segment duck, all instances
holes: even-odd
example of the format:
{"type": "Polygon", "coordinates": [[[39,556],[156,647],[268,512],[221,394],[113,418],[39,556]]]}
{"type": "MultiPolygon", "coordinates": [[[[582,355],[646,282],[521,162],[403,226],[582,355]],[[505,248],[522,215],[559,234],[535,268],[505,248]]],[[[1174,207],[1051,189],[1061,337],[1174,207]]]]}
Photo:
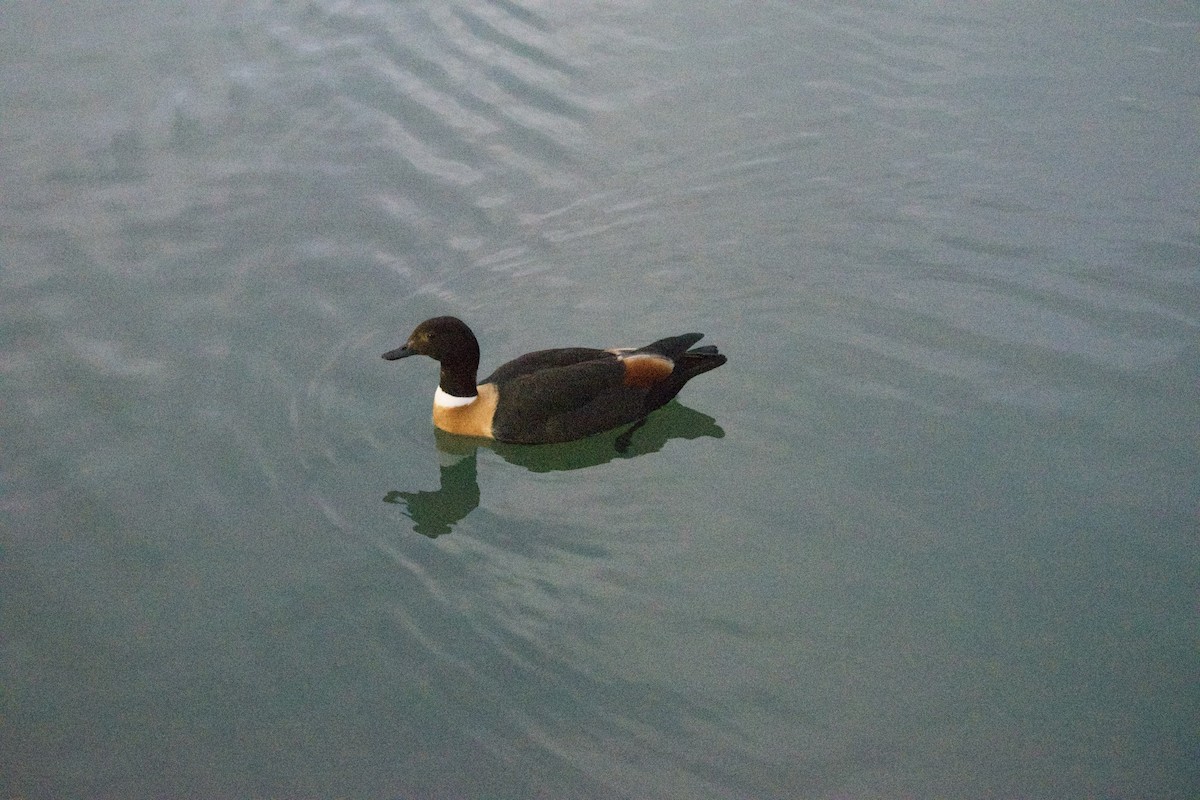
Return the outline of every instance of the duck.
{"type": "Polygon", "coordinates": [[[420,323],[402,346],[382,354],[383,360],[394,361],[416,355],[425,355],[440,363],[440,376],[433,403],[433,426],[449,433],[517,444],[544,444],[574,441],[630,423],[638,423],[674,398],[690,379],[727,363],[714,345],[693,347],[704,335],[692,333],[668,337],[639,348],[608,348],[568,347],[533,351],[505,363],[480,382],[476,380],[481,356],[478,340],[467,324],[455,316],[438,316],[420,323]]]}

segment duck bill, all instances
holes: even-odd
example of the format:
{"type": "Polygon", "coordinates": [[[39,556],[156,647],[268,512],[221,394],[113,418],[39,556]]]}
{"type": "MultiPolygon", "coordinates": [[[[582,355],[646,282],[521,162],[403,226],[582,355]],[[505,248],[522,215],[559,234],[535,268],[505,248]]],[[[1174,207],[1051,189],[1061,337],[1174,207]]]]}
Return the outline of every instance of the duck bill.
{"type": "Polygon", "coordinates": [[[408,357],[416,354],[417,353],[406,345],[399,348],[386,352],[381,357],[386,360],[392,361],[408,357]]]}

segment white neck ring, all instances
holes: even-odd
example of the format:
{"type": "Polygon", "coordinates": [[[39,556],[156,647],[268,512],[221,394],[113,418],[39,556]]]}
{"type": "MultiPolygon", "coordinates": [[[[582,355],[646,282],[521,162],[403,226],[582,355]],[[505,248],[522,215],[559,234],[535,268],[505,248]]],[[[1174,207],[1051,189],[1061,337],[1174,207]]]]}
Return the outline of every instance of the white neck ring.
{"type": "Polygon", "coordinates": [[[443,391],[440,385],[435,392],[434,403],[435,407],[448,408],[453,408],[465,406],[471,404],[477,399],[477,395],[466,397],[453,396],[443,391]]]}

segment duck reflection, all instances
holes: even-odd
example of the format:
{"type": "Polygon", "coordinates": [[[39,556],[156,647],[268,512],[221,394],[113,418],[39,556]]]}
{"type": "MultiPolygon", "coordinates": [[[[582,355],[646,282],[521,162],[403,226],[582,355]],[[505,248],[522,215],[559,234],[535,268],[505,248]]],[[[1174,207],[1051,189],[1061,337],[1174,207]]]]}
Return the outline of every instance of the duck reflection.
{"type": "Polygon", "coordinates": [[[632,458],[660,451],[671,439],[722,438],[725,433],[713,418],[673,401],[656,412],[631,426],[572,442],[542,445],[518,445],[458,436],[434,429],[436,445],[442,456],[439,488],[431,491],[390,491],[383,498],[385,502],[403,505],[406,515],[414,522],[414,531],[431,538],[450,533],[455,525],[478,507],[480,500],[476,458],[479,447],[490,449],[508,462],[535,472],[567,471],[596,466],[620,458],[632,458]]]}

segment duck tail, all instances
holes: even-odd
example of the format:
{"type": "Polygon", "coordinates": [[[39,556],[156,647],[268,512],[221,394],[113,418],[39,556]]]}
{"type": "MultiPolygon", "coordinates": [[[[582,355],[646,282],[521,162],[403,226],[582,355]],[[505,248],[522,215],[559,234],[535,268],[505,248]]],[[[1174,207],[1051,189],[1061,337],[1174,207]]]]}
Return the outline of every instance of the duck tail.
{"type": "Polygon", "coordinates": [[[660,356],[671,360],[674,366],[666,379],[656,384],[646,398],[647,411],[660,407],[673,398],[689,380],[703,373],[714,369],[726,363],[727,359],[713,344],[688,349],[704,336],[700,333],[690,333],[661,339],[634,352],[660,356]]]}
{"type": "Polygon", "coordinates": [[[725,364],[727,360],[726,356],[720,354],[716,346],[709,345],[689,350],[675,359],[675,369],[673,374],[678,377],[680,386],[696,376],[725,364]]]}
{"type": "Polygon", "coordinates": [[[674,364],[670,382],[680,388],[693,377],[723,365],[727,360],[713,344],[688,349],[704,336],[700,333],[690,333],[677,336],[665,338],[639,349],[635,352],[657,355],[670,359],[674,364]]]}
{"type": "Polygon", "coordinates": [[[674,360],[682,356],[689,348],[704,336],[700,333],[691,333],[662,339],[634,351],[640,353],[659,355],[674,360]]]}

